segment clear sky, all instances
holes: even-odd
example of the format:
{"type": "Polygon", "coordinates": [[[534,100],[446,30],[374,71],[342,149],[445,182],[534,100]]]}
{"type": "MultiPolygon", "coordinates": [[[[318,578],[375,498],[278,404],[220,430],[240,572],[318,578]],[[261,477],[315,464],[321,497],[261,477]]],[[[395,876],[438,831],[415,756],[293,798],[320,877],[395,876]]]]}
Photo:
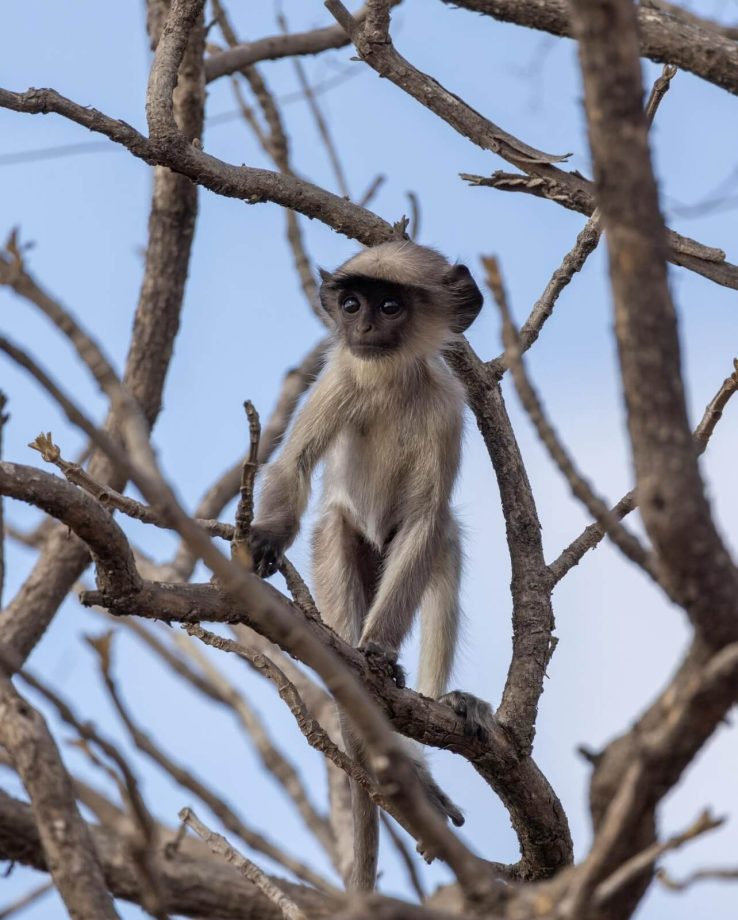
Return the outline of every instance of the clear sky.
{"type": "MultiPolygon", "coordinates": [[[[302,297],[285,242],[283,216],[275,205],[250,206],[203,191],[183,318],[155,437],[162,463],[189,507],[242,450],[247,436],[240,403],[250,397],[265,416],[273,405],[282,375],[322,334],[302,297]]],[[[320,97],[355,197],[381,172],[388,178],[371,207],[390,221],[408,211],[407,190],[417,193],[422,213],[419,240],[465,261],[478,275],[480,254],[499,255],[516,315],[522,320],[583,225],[583,218],[549,202],[465,185],[459,172],[488,174],[506,164],[474,146],[344,50],[305,61],[312,82],[342,80],[320,97]]],[[[0,235],[19,225],[33,273],[98,336],[119,369],[124,361],[141,274],[151,180],[147,165],[57,116],[28,116],[0,110],[0,235]]],[[[559,641],[540,708],[535,755],[569,813],[578,856],[588,848],[587,766],[575,751],[580,743],[596,749],[629,725],[669,677],[688,638],[684,620],[618,552],[603,544],[567,577],[554,596],[559,641]]],[[[570,167],[590,172],[574,44],[433,3],[408,0],[394,13],[394,40],[400,52],[509,132],[548,152],[572,152],[570,167]]],[[[144,97],[149,57],[142,4],[5,0],[0,45],[0,86],[16,90],[47,86],[144,130],[144,97]]],[[[597,251],[564,295],[530,356],[529,368],[562,435],[599,490],[615,501],[632,485],[603,252],[597,251]]],[[[302,856],[317,849],[228,716],[188,691],[120,629],[117,670],[128,704],[162,745],[221,790],[250,822],[302,856]]],[[[735,207],[738,191],[736,99],[701,80],[679,73],[659,111],[653,133],[656,165],[669,225],[738,259],[735,207]],[[725,206],[694,212],[686,206],[715,198],[725,206]]],[[[510,653],[509,565],[495,479],[471,418],[456,503],[466,531],[466,639],[455,683],[498,704],[510,653]]],[[[672,285],[678,308],[691,415],[694,422],[731,368],[737,348],[736,294],[687,271],[673,270],[672,285]]],[[[30,667],[62,690],[81,712],[129,749],[98,679],[92,655],[80,637],[105,625],[70,599],[34,653],[30,667]]],[[[706,806],[735,818],[737,733],[727,726],[720,730],[658,812],[663,835],[682,830],[706,806]]],[[[440,752],[432,758],[437,778],[468,813],[462,836],[489,860],[515,860],[516,842],[503,808],[463,760],[440,752]]],[[[506,379],[504,389],[536,496],[549,561],[588,521],[540,447],[506,379]]],[[[32,350],[98,420],[105,406],[64,340],[27,305],[0,288],[0,328],[32,350]]],[[[25,446],[41,430],[51,430],[69,458],[83,443],[50,402],[11,364],[0,358],[0,386],[9,394],[12,418],[5,435],[5,458],[35,465],[39,458],[25,446]]],[[[281,98],[298,173],[335,191],[335,181],[308,110],[294,95],[297,85],[290,61],[265,64],[261,71],[281,98]]],[[[738,550],[738,480],[735,475],[738,407],[730,405],[702,463],[723,535],[738,550]]],[[[269,166],[239,118],[227,79],[209,86],[204,149],[230,162],[269,166]]],[[[272,689],[230,661],[224,664],[323,797],[321,762],[304,744],[272,689]]],[[[708,882],[679,897],[655,888],[640,908],[640,920],[733,916],[731,888],[708,882]]],[[[738,825],[733,821],[665,862],[676,876],[696,867],[737,862],[738,825]]],[[[160,820],[172,825],[190,797],[141,759],[136,764],[148,799],[160,820]]],[[[313,262],[334,266],[357,247],[316,221],[301,221],[313,262]]],[[[233,15],[239,34],[250,39],[275,32],[274,6],[265,2],[233,15]]],[[[499,323],[490,305],[468,334],[474,347],[485,359],[499,353],[499,323]]],[[[329,23],[323,3],[291,0],[283,7],[294,29],[329,23]]],[[[165,533],[125,525],[153,556],[166,560],[175,544],[165,533]]],[[[9,543],[7,600],[27,573],[33,555],[9,543]]],[[[50,717],[65,757],[75,771],[104,786],[106,780],[65,744],[71,734],[50,717]]],[[[403,894],[408,890],[403,872],[385,845],[381,890],[403,894]]],[[[34,883],[33,873],[18,867],[0,886],[0,906],[34,883]]],[[[25,914],[30,920],[63,918],[63,907],[52,895],[25,914]]],[[[16,526],[33,526],[39,515],[8,501],[6,515],[16,526]]],[[[736,4],[708,0],[701,11],[738,19],[736,4]]],[[[309,572],[304,536],[293,551],[294,562],[309,572]]],[[[429,885],[450,878],[443,865],[425,871],[429,885]]],[[[2,787],[19,792],[8,771],[1,772],[2,787]]],[[[647,63],[643,70],[649,85],[660,69],[647,63]]],[[[125,905],[124,917],[143,916],[125,905]]],[[[403,656],[413,668],[414,647],[403,656]]]]}

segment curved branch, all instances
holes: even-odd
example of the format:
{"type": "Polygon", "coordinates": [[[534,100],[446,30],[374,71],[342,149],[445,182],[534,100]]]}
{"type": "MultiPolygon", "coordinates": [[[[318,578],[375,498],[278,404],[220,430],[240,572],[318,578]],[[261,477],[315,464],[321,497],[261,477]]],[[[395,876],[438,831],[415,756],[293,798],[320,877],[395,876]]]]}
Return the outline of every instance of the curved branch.
{"type": "Polygon", "coordinates": [[[128,594],[137,592],[141,585],[131,549],[124,533],[111,516],[97,501],[65,481],[32,467],[0,461],[0,494],[27,502],[41,509],[67,526],[88,546],[97,565],[98,582],[102,589],[128,594]]]}

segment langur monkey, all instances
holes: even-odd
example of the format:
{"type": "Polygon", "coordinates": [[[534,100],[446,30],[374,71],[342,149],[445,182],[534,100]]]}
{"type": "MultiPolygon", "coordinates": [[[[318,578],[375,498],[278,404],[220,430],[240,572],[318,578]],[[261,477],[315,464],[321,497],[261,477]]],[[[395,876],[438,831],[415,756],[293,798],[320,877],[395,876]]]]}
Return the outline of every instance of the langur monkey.
{"type": "MultiPolygon", "coordinates": [[[[308,498],[315,464],[325,459],[324,488],[320,518],[313,536],[313,562],[316,600],[324,620],[346,641],[370,654],[387,656],[392,666],[419,607],[422,614],[418,691],[436,700],[446,692],[458,638],[461,557],[458,526],[449,504],[460,459],[464,390],[440,355],[443,346],[472,323],[481,309],[483,297],[465,265],[452,265],[435,250],[405,241],[384,243],[359,252],[331,274],[321,270],[320,301],[334,328],[334,343],[323,372],[299,416],[279,458],[266,469],[259,508],[250,536],[255,569],[263,578],[275,573],[282,552],[294,541],[308,498]]],[[[377,811],[363,790],[352,784],[354,827],[354,862],[349,888],[373,889],[376,872],[378,836],[377,811]]],[[[464,818],[433,781],[419,754],[413,754],[433,804],[458,825],[464,818]]],[[[350,753],[362,759],[362,750],[344,720],[344,740],[350,753]]]]}

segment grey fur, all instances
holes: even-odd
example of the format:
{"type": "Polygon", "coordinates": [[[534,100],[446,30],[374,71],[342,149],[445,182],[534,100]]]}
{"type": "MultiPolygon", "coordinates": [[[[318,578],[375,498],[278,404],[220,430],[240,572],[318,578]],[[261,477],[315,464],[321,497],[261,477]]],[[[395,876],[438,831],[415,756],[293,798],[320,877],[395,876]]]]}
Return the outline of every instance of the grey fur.
{"type": "MultiPolygon", "coordinates": [[[[464,392],[439,353],[444,343],[471,323],[481,307],[482,297],[465,266],[452,266],[436,251],[406,242],[385,244],[360,252],[332,274],[322,272],[321,303],[335,320],[335,346],[278,460],[267,469],[257,519],[252,528],[252,546],[258,572],[269,575],[277,558],[296,536],[317,462],[326,459],[322,513],[313,538],[315,594],[322,616],[345,640],[358,647],[381,648],[395,657],[412,624],[416,610],[421,607],[421,657],[418,690],[437,699],[446,691],[456,648],[460,613],[458,599],[461,560],[458,527],[449,504],[460,459],[464,392]],[[397,320],[379,314],[384,283],[391,298],[402,297],[403,311],[397,320]],[[361,316],[343,316],[348,291],[361,300],[361,316]],[[372,357],[362,357],[361,333],[370,332],[372,357]]],[[[378,839],[376,810],[362,789],[352,788],[355,855],[349,887],[371,890],[375,881],[378,839]]],[[[464,819],[434,783],[417,746],[411,751],[433,803],[457,824],[464,819]]],[[[344,738],[348,752],[365,762],[364,751],[344,721],[344,738]]]]}

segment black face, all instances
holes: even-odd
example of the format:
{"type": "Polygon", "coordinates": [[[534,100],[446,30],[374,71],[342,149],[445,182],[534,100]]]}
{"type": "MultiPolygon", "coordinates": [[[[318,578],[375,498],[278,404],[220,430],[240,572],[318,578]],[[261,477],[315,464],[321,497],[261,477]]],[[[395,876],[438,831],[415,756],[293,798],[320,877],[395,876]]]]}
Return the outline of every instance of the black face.
{"type": "Polygon", "coordinates": [[[413,296],[407,287],[370,279],[354,278],[333,287],[330,292],[332,302],[330,311],[343,334],[344,340],[353,354],[364,359],[380,358],[401,346],[409,330],[413,309],[413,296]]]}

